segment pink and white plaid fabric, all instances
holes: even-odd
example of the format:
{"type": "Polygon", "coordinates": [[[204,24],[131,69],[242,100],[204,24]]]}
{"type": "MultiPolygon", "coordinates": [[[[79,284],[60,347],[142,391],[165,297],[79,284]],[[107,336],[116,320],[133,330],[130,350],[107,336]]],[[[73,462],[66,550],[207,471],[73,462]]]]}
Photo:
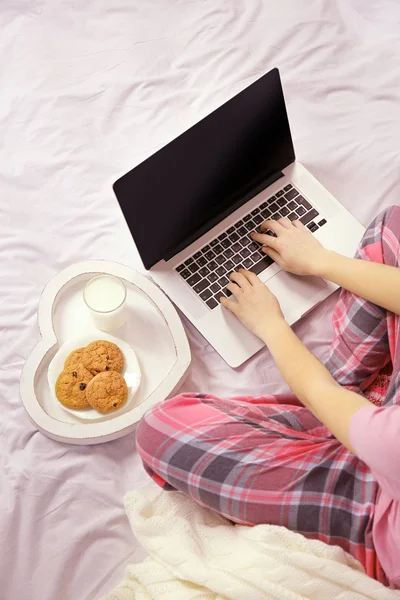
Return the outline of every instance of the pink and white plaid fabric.
{"type": "MultiPolygon", "coordinates": [[[[338,545],[361,561],[369,575],[388,584],[375,551],[372,536],[374,510],[379,488],[373,473],[361,460],[346,449],[316,417],[291,394],[260,397],[240,397],[221,399],[208,394],[184,394],[161,403],[145,415],[137,430],[137,447],[146,470],[156,482],[167,490],[178,490],[236,523],[251,525],[262,523],[281,525],[311,538],[338,545]]],[[[327,367],[340,384],[362,394],[388,363],[393,362],[393,372],[383,405],[400,404],[399,383],[400,364],[398,316],[391,313],[343,289],[333,316],[334,337],[327,367]]],[[[399,267],[400,207],[395,206],[380,214],[367,229],[356,257],[399,267]]]]}

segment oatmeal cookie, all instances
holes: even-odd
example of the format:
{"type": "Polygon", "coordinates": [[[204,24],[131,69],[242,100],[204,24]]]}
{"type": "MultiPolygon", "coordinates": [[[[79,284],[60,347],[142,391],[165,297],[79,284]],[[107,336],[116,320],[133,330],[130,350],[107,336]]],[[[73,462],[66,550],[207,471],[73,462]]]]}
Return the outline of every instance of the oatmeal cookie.
{"type": "Polygon", "coordinates": [[[118,346],[111,342],[102,340],[98,340],[89,344],[84,350],[82,356],[83,365],[87,369],[94,375],[106,371],[114,371],[121,372],[124,366],[124,358],[122,353],[118,346]]]}
{"type": "Polygon", "coordinates": [[[102,413],[108,413],[119,409],[126,401],[128,394],[128,389],[124,379],[117,371],[105,371],[95,376],[90,382],[87,387],[86,396],[90,406],[102,413]]]}

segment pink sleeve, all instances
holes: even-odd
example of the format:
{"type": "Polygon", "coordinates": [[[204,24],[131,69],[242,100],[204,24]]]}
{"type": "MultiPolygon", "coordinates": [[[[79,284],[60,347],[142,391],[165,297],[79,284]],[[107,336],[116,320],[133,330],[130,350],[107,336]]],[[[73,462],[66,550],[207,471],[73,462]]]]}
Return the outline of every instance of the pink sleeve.
{"type": "Polygon", "coordinates": [[[400,500],[400,406],[378,407],[372,405],[359,409],[350,420],[349,433],[350,441],[358,457],[369,466],[384,491],[393,499],[400,500]]]}

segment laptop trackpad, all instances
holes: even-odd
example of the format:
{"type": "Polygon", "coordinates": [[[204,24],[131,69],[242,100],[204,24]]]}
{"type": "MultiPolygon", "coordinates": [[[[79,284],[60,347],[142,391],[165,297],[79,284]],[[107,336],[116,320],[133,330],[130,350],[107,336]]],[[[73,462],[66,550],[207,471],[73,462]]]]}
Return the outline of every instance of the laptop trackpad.
{"type": "Polygon", "coordinates": [[[292,322],[298,319],[318,301],[317,297],[326,286],[325,281],[318,277],[309,276],[305,277],[290,274],[283,271],[282,270],[265,283],[271,291],[278,299],[285,317],[292,322]]]}

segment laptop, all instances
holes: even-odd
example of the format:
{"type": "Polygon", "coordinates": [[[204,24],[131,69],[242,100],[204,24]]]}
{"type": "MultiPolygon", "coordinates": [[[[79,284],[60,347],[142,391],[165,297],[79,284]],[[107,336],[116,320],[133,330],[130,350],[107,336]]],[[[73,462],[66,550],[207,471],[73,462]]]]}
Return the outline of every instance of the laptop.
{"type": "Polygon", "coordinates": [[[220,304],[220,295],[225,294],[229,275],[233,270],[242,267],[257,274],[277,297],[288,324],[293,324],[337,289],[336,285],[317,277],[299,277],[282,271],[249,236],[264,220],[284,218],[301,220],[324,246],[349,257],[354,255],[365,228],[296,160],[279,72],[276,67],[115,182],[113,188],[144,265],[155,281],[231,367],[238,367],[263,347],[263,343],[243,326],[236,317],[220,304]]]}

